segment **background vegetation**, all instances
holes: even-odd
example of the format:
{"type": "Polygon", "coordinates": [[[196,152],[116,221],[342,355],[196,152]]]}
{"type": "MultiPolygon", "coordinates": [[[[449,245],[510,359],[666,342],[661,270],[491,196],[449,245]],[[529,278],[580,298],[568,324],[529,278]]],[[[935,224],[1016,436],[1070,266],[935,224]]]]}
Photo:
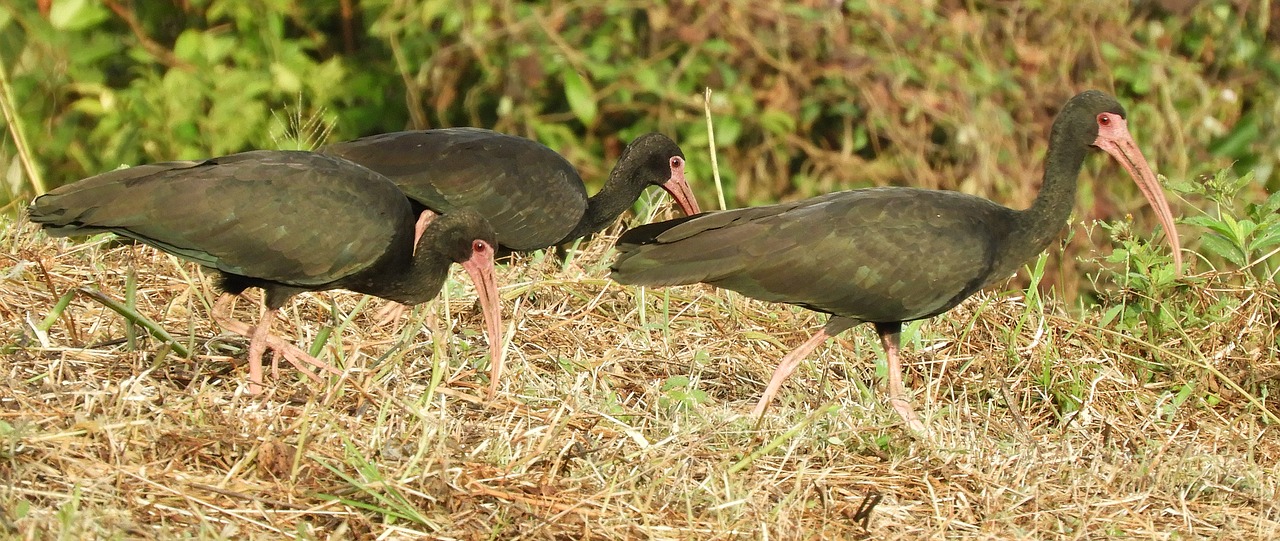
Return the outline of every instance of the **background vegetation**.
{"type": "MultiPolygon", "coordinates": [[[[290,139],[289,118],[320,120],[332,141],[409,128],[474,125],[530,136],[565,154],[593,184],[603,178],[623,145],[638,134],[657,129],[676,137],[689,155],[691,177],[704,202],[715,201],[703,113],[704,89],[711,88],[720,171],[733,207],[851,188],[890,184],[964,190],[1015,206],[1028,204],[1037,189],[1048,123],[1066,98],[1088,87],[1114,92],[1129,108],[1135,135],[1159,173],[1184,186],[1227,167],[1254,179],[1241,195],[1254,200],[1280,186],[1275,166],[1280,157],[1280,56],[1270,3],[1245,1],[1047,2],[779,2],[771,0],[654,3],[625,1],[522,2],[215,0],[148,2],[69,0],[30,2],[2,0],[0,52],[9,81],[5,99],[28,148],[26,169],[12,140],[0,146],[10,200],[27,201],[35,186],[55,186],[125,164],[204,157],[251,149],[314,144],[290,139]]],[[[1079,216],[1087,221],[1139,214],[1144,235],[1152,226],[1131,183],[1110,182],[1081,190],[1079,216]]],[[[1099,233],[1075,237],[1065,259],[1052,261],[1050,281],[1074,296],[1079,256],[1106,239],[1099,233]]],[[[1193,195],[1174,205],[1186,215],[1209,202],[1193,195]]]]}
{"type": "Polygon", "coordinates": [[[1277,408],[1280,245],[1280,3],[1244,0],[831,2],[774,0],[501,2],[429,0],[37,0],[0,0],[2,232],[0,432],[0,536],[233,537],[413,536],[569,538],[1022,537],[1273,538],[1279,534],[1277,408]],[[1049,123],[1065,99],[1086,88],[1106,89],[1127,105],[1132,133],[1167,186],[1188,247],[1189,276],[1175,278],[1143,198],[1109,159],[1088,162],[1075,219],[1063,242],[999,295],[981,295],[950,314],[906,329],[908,383],[934,434],[924,440],[907,437],[878,397],[883,368],[869,332],[849,332],[796,373],[770,418],[757,427],[742,416],[781,355],[820,323],[812,314],[708,289],[620,290],[606,281],[608,234],[562,266],[538,257],[504,268],[499,278],[515,327],[513,375],[500,402],[480,410],[468,393],[476,315],[460,287],[397,331],[373,326],[358,295],[305,296],[283,326],[352,375],[319,391],[291,373],[278,380],[279,396],[259,404],[236,395],[237,373],[208,372],[244,352],[208,322],[209,282],[166,256],[105,243],[70,244],[33,235],[19,214],[37,192],[126,164],[197,158],[257,148],[297,148],[399,129],[473,125],[533,137],[562,153],[597,187],[628,140],[658,130],[681,142],[703,208],[716,206],[703,97],[709,87],[719,169],[731,207],[888,184],[962,190],[1014,206],[1028,205],[1038,188],[1049,123]],[[126,306],[121,315],[76,291],[86,285],[126,306]],[[862,521],[861,503],[883,497],[871,522],[862,521]],[[191,351],[198,363],[177,362],[173,347],[191,351]],[[174,333],[152,339],[137,322],[174,333]]]}

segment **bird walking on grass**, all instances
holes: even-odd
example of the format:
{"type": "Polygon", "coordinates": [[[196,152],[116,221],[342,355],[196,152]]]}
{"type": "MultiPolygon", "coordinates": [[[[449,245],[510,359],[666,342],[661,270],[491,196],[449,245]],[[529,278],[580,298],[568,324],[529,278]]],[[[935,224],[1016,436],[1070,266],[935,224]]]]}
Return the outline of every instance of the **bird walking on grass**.
{"type": "MultiPolygon", "coordinates": [[[[429,211],[446,214],[462,209],[472,210],[490,223],[497,236],[500,254],[529,251],[563,245],[606,228],[634,203],[648,186],[658,186],[668,192],[687,216],[701,212],[684,175],[685,158],[677,143],[657,132],[640,136],[625,148],[604,186],[595,195],[588,197],[582,178],[566,159],[548,147],[530,139],[479,128],[461,127],[397,132],[375,135],[325,146],[320,152],[348,159],[390,178],[414,202],[415,212],[429,211]]],[[[384,324],[397,320],[406,307],[392,303],[379,312],[378,319],[384,324]]]]}
{"type": "Polygon", "coordinates": [[[497,237],[486,221],[473,212],[461,211],[431,221],[428,214],[421,220],[423,233],[415,243],[415,215],[409,199],[386,177],[344,159],[302,151],[255,151],[198,161],[165,162],[111,171],[61,187],[35,199],[29,210],[30,217],[54,237],[112,232],[218,271],[222,294],[212,314],[222,327],[250,338],[248,358],[251,394],[261,393],[263,353],[269,348],[317,380],[304,364],[335,370],[269,332],[278,311],[293,295],[308,291],[346,289],[409,304],[423,303],[437,296],[453,263],[459,263],[472,277],[485,316],[491,355],[490,396],[496,388],[502,367],[501,322],[493,266],[497,237]],[[264,313],[256,326],[232,319],[228,311],[232,297],[253,286],[264,290],[264,313]]]}
{"type": "Polygon", "coordinates": [[[1156,178],[1128,131],[1125,110],[1111,95],[1088,90],[1067,101],[1052,126],[1041,191],[1030,208],[1016,211],[979,197],[957,192],[891,187],[844,191],[788,203],[716,212],[640,226],[623,234],[617,242],[618,255],[610,276],[619,283],[658,286],[706,283],[761,300],[799,305],[832,316],[823,328],[781,360],[752,414],[758,418],[799,363],[826,340],[859,323],[872,323],[881,339],[888,365],[888,399],[910,428],[922,432],[925,426],[913,409],[902,383],[899,355],[900,331],[904,322],[932,317],[946,312],[983,287],[1005,279],[1056,239],[1073,208],[1079,172],[1090,149],[1101,149],[1116,159],[1135,181],[1158,216],[1172,249],[1176,269],[1181,270],[1180,244],[1171,213],[1156,178]]]}
{"type": "Polygon", "coordinates": [[[342,157],[389,177],[420,207],[447,214],[457,209],[471,209],[490,222],[502,248],[512,251],[530,251],[565,244],[605,228],[634,203],[648,186],[658,186],[669,193],[687,216],[701,212],[685,177],[683,152],[674,141],[659,133],[644,134],[626,147],[602,189],[590,198],[576,169],[558,153],[534,140],[478,128],[446,128],[381,134],[329,145],[320,152],[342,157]]]}

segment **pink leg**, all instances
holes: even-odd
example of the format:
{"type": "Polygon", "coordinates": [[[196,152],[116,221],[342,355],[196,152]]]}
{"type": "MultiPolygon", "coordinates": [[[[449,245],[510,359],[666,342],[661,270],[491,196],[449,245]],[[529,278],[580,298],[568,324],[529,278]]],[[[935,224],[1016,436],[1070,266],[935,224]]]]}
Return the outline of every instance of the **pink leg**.
{"type": "Polygon", "coordinates": [[[752,413],[752,417],[760,417],[780,388],[783,382],[789,377],[802,361],[831,336],[825,328],[820,330],[804,343],[785,356],[780,362],[765,390],[752,413]]]}
{"type": "Polygon", "coordinates": [[[901,417],[910,429],[918,433],[927,433],[927,428],[914,411],[907,396],[902,380],[902,370],[899,357],[901,324],[877,326],[886,355],[888,378],[888,396],[891,406],[901,417]]]}
{"type": "Polygon", "coordinates": [[[255,396],[262,393],[262,357],[266,349],[266,343],[270,328],[274,320],[276,310],[265,310],[263,315],[257,326],[253,330],[250,342],[248,357],[250,388],[250,394],[255,396]]]}
{"type": "Polygon", "coordinates": [[[392,324],[400,319],[409,307],[403,304],[395,302],[389,302],[375,314],[376,322],[377,326],[387,326],[392,324]]]}
{"type": "Polygon", "coordinates": [[[284,358],[317,383],[323,381],[305,365],[309,364],[336,375],[342,375],[341,371],[318,360],[289,343],[271,335],[268,331],[275,317],[275,310],[264,314],[263,319],[258,326],[253,327],[230,316],[230,303],[235,299],[234,295],[224,293],[217,300],[212,312],[212,317],[218,325],[231,332],[250,338],[249,366],[250,370],[250,392],[255,395],[261,393],[261,356],[268,348],[284,358]],[[255,343],[260,349],[255,354],[255,343]]]}

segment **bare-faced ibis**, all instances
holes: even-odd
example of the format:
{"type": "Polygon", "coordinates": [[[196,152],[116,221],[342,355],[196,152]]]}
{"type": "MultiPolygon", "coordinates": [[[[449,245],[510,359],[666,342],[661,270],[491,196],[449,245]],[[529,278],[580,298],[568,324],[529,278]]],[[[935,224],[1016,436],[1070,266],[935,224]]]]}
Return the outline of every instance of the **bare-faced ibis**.
{"type": "Polygon", "coordinates": [[[56,237],[110,231],[218,271],[225,294],[217,302],[213,317],[227,329],[251,337],[248,358],[252,394],[261,392],[262,356],[268,347],[309,374],[301,362],[332,369],[270,334],[269,330],[278,310],[296,293],[342,288],[409,304],[427,302],[439,293],[452,263],[460,263],[474,281],[484,314],[491,351],[491,394],[496,387],[502,364],[500,313],[493,269],[496,236],[486,221],[473,212],[456,212],[433,221],[415,245],[415,215],[409,199],[387,178],[346,160],[310,152],[290,151],[254,151],[199,161],[164,162],[111,171],[61,187],[36,199],[30,207],[30,218],[56,237]],[[264,289],[264,314],[255,329],[223,313],[232,298],[251,286],[264,289]]]}
{"type": "Polygon", "coordinates": [[[832,315],[824,328],[782,359],[752,415],[760,416],[782,384],[802,360],[827,339],[861,322],[873,323],[887,354],[889,402],[913,430],[925,429],[912,409],[902,386],[898,336],[903,322],[932,317],[951,309],[982,287],[1009,278],[1025,261],[1045,250],[1067,222],[1074,202],[1078,175],[1090,146],[1111,154],[1130,174],[1156,212],[1172,247],[1176,269],[1181,269],[1180,246],[1170,211],[1156,178],[1128,132],[1124,109],[1113,97],[1089,90],[1068,100],[1053,124],[1041,192],[1028,210],[1012,210],[982,198],[956,192],[890,187],[837,192],[795,202],[718,212],[645,225],[624,233],[616,244],[620,254],[612,268],[612,278],[620,283],[659,286],[707,283],[762,300],[794,304],[832,315]]]}
{"type": "Polygon", "coordinates": [[[564,243],[600,231],[628,209],[648,186],[660,186],[672,196],[687,216],[699,213],[699,207],[684,176],[684,154],[672,140],[659,133],[644,134],[625,148],[606,183],[596,195],[588,198],[583,181],[573,166],[555,151],[533,140],[477,128],[446,128],[381,134],[329,145],[320,151],[345,158],[391,178],[418,205],[446,215],[458,208],[472,209],[490,222],[502,247],[512,251],[530,251],[564,243]]]}

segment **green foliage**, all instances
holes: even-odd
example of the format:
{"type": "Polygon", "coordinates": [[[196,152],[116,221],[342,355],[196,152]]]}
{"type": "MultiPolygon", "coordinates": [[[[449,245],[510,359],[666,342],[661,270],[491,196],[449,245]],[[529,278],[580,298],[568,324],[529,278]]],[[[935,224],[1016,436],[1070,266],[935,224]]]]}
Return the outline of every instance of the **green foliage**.
{"type": "MultiPolygon", "coordinates": [[[[179,13],[173,5],[127,12],[136,28],[111,13],[103,3],[80,1],[56,2],[46,18],[31,5],[16,8],[9,20],[0,20],[0,55],[12,63],[13,102],[29,124],[45,131],[26,135],[43,143],[35,146],[36,159],[58,184],[126,164],[220,155],[255,148],[275,148],[270,129],[273,114],[300,99],[308,108],[297,113],[311,119],[326,110],[342,110],[329,121],[367,129],[373,115],[384,115],[383,83],[352,73],[352,59],[326,53],[328,37],[318,32],[300,33],[289,2],[274,2],[290,9],[265,10],[243,1],[222,0],[179,13]]],[[[319,8],[309,16],[324,16],[319,8]]]]}
{"type": "Polygon", "coordinates": [[[1274,330],[1277,254],[1280,250],[1280,196],[1254,197],[1260,187],[1255,174],[1236,175],[1232,169],[1224,169],[1193,182],[1168,182],[1169,188],[1192,201],[1208,201],[1210,210],[1182,220],[1185,237],[1199,243],[1199,258],[1191,263],[1207,262],[1211,271],[1174,277],[1171,259],[1162,247],[1134,238],[1129,221],[1102,225],[1117,246],[1094,279],[1104,310],[1097,327],[1129,344],[1132,353],[1123,355],[1142,368],[1148,382],[1170,382],[1159,400],[1149,404],[1162,420],[1172,423],[1185,416],[1188,409],[1217,408],[1233,400],[1246,400],[1261,409],[1274,381],[1274,353],[1277,344],[1274,330]]]}
{"type": "Polygon", "coordinates": [[[1116,284],[1121,292],[1111,297],[1104,296],[1104,305],[1111,304],[1104,312],[1101,325],[1127,331],[1144,330],[1152,334],[1163,334],[1165,330],[1174,325],[1177,315],[1169,312],[1162,301],[1171,295],[1177,286],[1177,280],[1171,256],[1161,247],[1132,237],[1130,222],[1119,222],[1114,224],[1102,223],[1102,228],[1110,233],[1113,241],[1118,245],[1104,260],[1110,265],[1104,269],[1103,274],[1110,275],[1099,282],[1116,284]]]}
{"type": "MultiPolygon", "coordinates": [[[[1128,107],[1135,135],[1159,170],[1173,178],[1192,178],[1230,166],[1262,191],[1279,189],[1280,49],[1271,45],[1264,7],[1219,0],[1165,8],[1141,2],[1127,10],[1100,3],[1050,2],[1013,10],[957,3],[805,2],[626,3],[470,2],[369,0],[351,3],[251,0],[143,3],[81,0],[6,2],[0,13],[0,63],[12,87],[0,97],[20,119],[7,132],[25,131],[36,176],[54,186],[127,164],[202,157],[258,148],[314,148],[321,142],[409,128],[475,125],[532,137],[564,154],[593,186],[599,186],[625,142],[647,131],[662,131],[676,138],[685,150],[690,178],[704,201],[711,197],[709,142],[703,118],[703,93],[708,87],[720,168],[730,207],[764,203],[850,188],[891,184],[962,190],[1016,206],[1031,199],[1050,120],[1067,96],[1091,86],[1114,92],[1128,107]]],[[[1086,178],[1080,199],[1083,215],[1114,220],[1141,198],[1132,186],[1095,186],[1086,178]]],[[[1202,244],[1209,255],[1237,263],[1254,261],[1229,249],[1241,240],[1250,257],[1272,240],[1242,222],[1202,244]]],[[[38,187],[15,158],[20,149],[6,141],[0,148],[8,190],[0,202],[26,201],[38,187]]],[[[1052,267],[1074,279],[1076,256],[1103,240],[1078,235],[1052,267]]],[[[1072,282],[1049,279],[1071,296],[1072,282]]],[[[1235,213],[1262,228],[1262,219],[1235,213]]]]}
{"type": "Polygon", "coordinates": [[[397,488],[397,481],[384,476],[377,462],[365,457],[358,447],[349,441],[344,441],[344,448],[346,459],[345,465],[355,472],[349,473],[342,468],[317,458],[316,462],[342,480],[349,486],[345,487],[342,494],[318,494],[319,498],[330,501],[335,501],[374,513],[381,516],[390,523],[401,520],[437,531],[442,528],[416,506],[414,501],[397,488]]]}
{"type": "Polygon", "coordinates": [[[1273,193],[1262,202],[1242,202],[1242,194],[1250,193],[1247,189],[1256,183],[1252,172],[1239,177],[1224,169],[1199,184],[1187,183],[1176,185],[1175,189],[1184,193],[1202,196],[1213,203],[1211,211],[1183,219],[1184,223],[1201,227],[1206,231],[1198,237],[1206,256],[1215,256],[1239,269],[1251,270],[1248,276],[1263,280],[1274,280],[1276,272],[1274,257],[1280,244],[1280,192],[1273,193]]]}
{"type": "Polygon", "coordinates": [[[692,409],[705,402],[708,398],[707,393],[699,388],[686,376],[674,376],[666,379],[662,384],[661,389],[663,396],[659,399],[660,407],[684,410],[692,409]]]}

